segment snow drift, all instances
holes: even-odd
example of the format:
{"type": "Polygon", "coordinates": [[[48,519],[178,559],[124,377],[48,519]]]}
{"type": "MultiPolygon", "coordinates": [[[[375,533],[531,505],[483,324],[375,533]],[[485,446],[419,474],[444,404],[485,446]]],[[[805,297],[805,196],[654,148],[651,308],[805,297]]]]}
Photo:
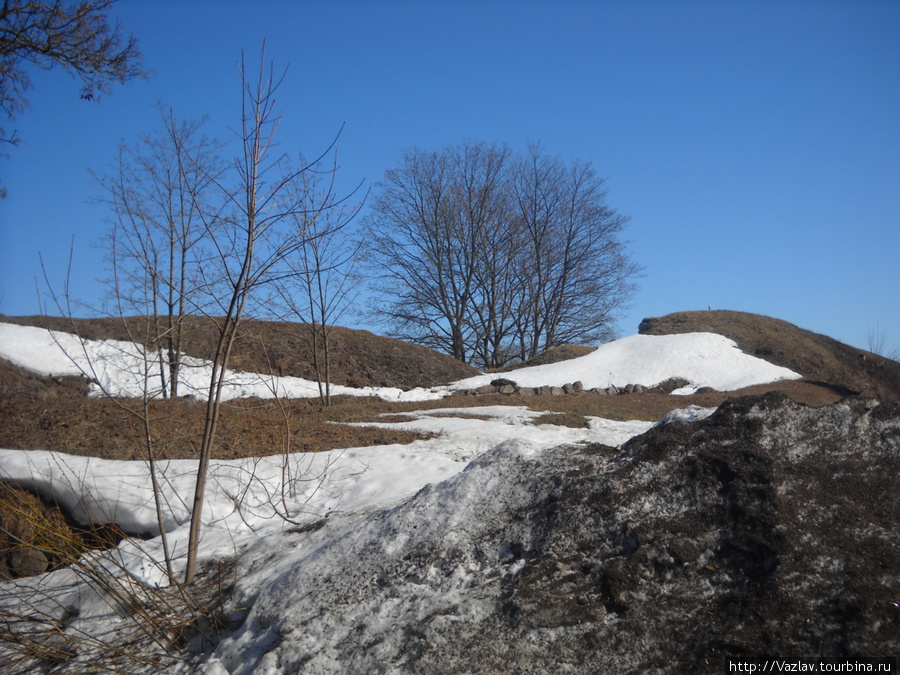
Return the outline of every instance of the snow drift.
{"type": "MultiPolygon", "coordinates": [[[[567,382],[582,381],[586,389],[633,384],[652,386],[671,378],[683,378],[691,384],[674,393],[689,394],[702,387],[728,391],[784,379],[799,379],[802,375],[740,351],[733,340],[711,333],[689,333],[663,336],[635,335],[605,344],[586,356],[559,363],[523,368],[503,374],[523,386],[561,386],[567,382]]],[[[114,396],[133,397],[143,395],[147,382],[144,372],[158,372],[160,355],[148,352],[134,343],[109,340],[81,340],[75,335],[40,328],[0,323],[0,357],[41,375],[83,375],[92,380],[91,395],[102,395],[101,388],[114,396]]],[[[224,399],[255,397],[309,398],[319,396],[317,384],[306,379],[229,371],[225,378],[224,399]]],[[[333,395],[377,396],[386,400],[415,401],[439,399],[455,391],[488,385],[497,375],[482,375],[456,382],[447,387],[421,388],[405,391],[394,388],[332,386],[333,395]]],[[[201,359],[185,357],[178,390],[199,399],[205,399],[211,364],[201,359]]],[[[155,395],[155,378],[150,378],[150,394],[155,395]]]]}

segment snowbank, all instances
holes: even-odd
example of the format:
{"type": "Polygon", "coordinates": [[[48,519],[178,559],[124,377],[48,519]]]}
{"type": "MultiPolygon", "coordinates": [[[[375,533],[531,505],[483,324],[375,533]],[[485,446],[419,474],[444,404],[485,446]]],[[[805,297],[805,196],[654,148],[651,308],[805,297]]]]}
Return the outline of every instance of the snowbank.
{"type": "MultiPolygon", "coordinates": [[[[523,386],[561,385],[580,380],[586,389],[637,384],[652,386],[673,377],[685,378],[691,384],[673,393],[689,394],[704,386],[724,391],[786,379],[799,379],[802,375],[740,351],[732,340],[711,332],[660,336],[635,335],[605,344],[586,356],[557,363],[514,370],[503,375],[523,386]]],[[[113,396],[140,397],[147,385],[146,372],[157,373],[159,368],[158,355],[150,354],[134,343],[109,340],[81,340],[75,335],[33,327],[0,323],[0,357],[41,375],[83,375],[95,382],[91,387],[92,396],[103,395],[97,381],[113,396]]],[[[305,379],[227,371],[223,400],[253,397],[311,398],[319,396],[317,383],[305,379]]],[[[487,385],[498,376],[486,374],[462,380],[445,387],[404,391],[394,388],[332,386],[333,395],[373,396],[392,401],[419,401],[440,399],[456,391],[487,385]]],[[[205,401],[210,373],[210,362],[185,356],[179,383],[179,391],[205,401]]],[[[156,376],[149,379],[150,395],[157,395],[156,376]]]]}
{"type": "MultiPolygon", "coordinates": [[[[90,396],[102,396],[104,391],[115,397],[141,397],[146,390],[151,397],[159,395],[160,355],[148,352],[133,342],[109,340],[83,340],[73,334],[34,327],[0,323],[0,357],[37,374],[86,376],[91,381],[90,396]]],[[[272,399],[276,394],[282,398],[314,398],[320,396],[317,383],[302,378],[269,376],[260,374],[226,371],[222,399],[251,398],[272,399]]],[[[179,392],[200,400],[206,400],[212,362],[183,355],[179,379],[179,392]]],[[[393,401],[417,401],[439,399],[449,394],[447,389],[415,389],[407,392],[397,388],[356,388],[332,385],[332,395],[374,396],[393,401]]]]}
{"type": "MultiPolygon", "coordinates": [[[[702,387],[711,387],[720,391],[730,391],[744,387],[786,379],[799,379],[802,375],[740,351],[735,342],[723,336],[710,333],[688,333],[673,335],[635,335],[604,344],[586,356],[557,363],[523,368],[504,373],[503,377],[514,381],[521,386],[561,386],[566,383],[581,381],[586,389],[639,384],[649,387],[678,376],[687,380],[692,384],[672,393],[689,394],[702,387]]],[[[489,384],[497,375],[482,375],[457,382],[450,386],[455,389],[470,389],[489,384]]]]}

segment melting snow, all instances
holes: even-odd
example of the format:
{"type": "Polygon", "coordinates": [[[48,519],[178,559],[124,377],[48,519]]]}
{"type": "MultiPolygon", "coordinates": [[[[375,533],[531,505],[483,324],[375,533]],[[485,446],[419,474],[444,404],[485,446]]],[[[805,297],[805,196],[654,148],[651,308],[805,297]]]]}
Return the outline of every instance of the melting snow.
{"type": "MultiPolygon", "coordinates": [[[[438,434],[410,444],[211,462],[204,512],[200,561],[266,547],[283,562],[258,569],[239,583],[238,594],[253,595],[278,583],[287,566],[301,563],[312,551],[295,551],[282,532],[305,524],[327,522],[309,541],[321,548],[340,536],[343,546],[352,546],[354,526],[373,512],[405,501],[425,486],[449,480],[486,451],[505,445],[526,456],[562,444],[593,442],[616,446],[649,429],[653,423],[590,418],[587,430],[532,422],[543,414],[521,406],[486,406],[475,408],[450,408],[405,413],[405,421],[386,416],[377,425],[438,434]]],[[[148,541],[125,541],[111,554],[133,576],[152,586],[166,584],[161,566],[162,550],[147,464],[66,455],[59,452],[0,450],[0,476],[59,501],[79,520],[112,520],[128,531],[152,536],[148,541]]],[[[580,380],[586,388],[633,383],[651,386],[673,376],[690,380],[690,392],[704,385],[726,390],[800,375],[740,352],[732,341],[715,334],[695,333],[669,336],[634,336],[610,343],[579,359],[513,371],[503,375],[525,386],[557,385],[580,380]]],[[[118,396],[141,395],[144,351],[134,344],[114,341],[80,341],[74,335],[0,323],[0,357],[40,374],[87,375],[118,396]]],[[[179,460],[158,463],[166,512],[165,523],[178,574],[183,568],[197,461],[179,460]]],[[[318,396],[316,384],[297,378],[276,378],[244,373],[229,373],[227,396],[292,397],[318,396]]],[[[118,621],[111,610],[101,611],[93,594],[72,591],[77,583],[68,569],[42,576],[43,588],[68,593],[66,603],[90,605],[95,629],[118,621]]],[[[488,383],[495,376],[483,375],[442,388],[413,390],[333,388],[335,394],[374,395],[393,400],[423,400],[488,383]]],[[[193,358],[184,372],[183,388],[202,398],[209,363],[193,358]]],[[[694,407],[668,414],[661,422],[701,420],[713,410],[694,407]]],[[[36,583],[23,580],[0,585],[0,605],[10,601],[13,585],[36,583]]],[[[445,521],[437,501],[432,512],[420,513],[424,523],[445,521]]],[[[212,661],[207,672],[226,672],[220,662],[212,661]]],[[[490,490],[489,467],[480,488],[490,490]]],[[[384,546],[401,546],[403,542],[385,540],[384,546]]]]}

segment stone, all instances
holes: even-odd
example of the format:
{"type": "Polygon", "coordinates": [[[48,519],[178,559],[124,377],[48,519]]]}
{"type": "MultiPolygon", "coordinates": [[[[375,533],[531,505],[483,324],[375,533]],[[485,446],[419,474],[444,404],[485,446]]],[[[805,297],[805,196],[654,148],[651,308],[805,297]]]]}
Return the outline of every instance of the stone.
{"type": "Polygon", "coordinates": [[[15,548],[8,556],[8,565],[15,575],[22,577],[43,574],[49,567],[49,562],[47,556],[41,551],[28,545],[23,545],[15,548]]]}
{"type": "Polygon", "coordinates": [[[568,395],[571,394],[575,393],[575,390],[573,384],[569,383],[565,384],[564,384],[562,388],[564,393],[568,395]]]}
{"type": "Polygon", "coordinates": [[[516,393],[516,386],[513,384],[503,384],[497,389],[498,393],[509,395],[516,393]]]}
{"type": "Polygon", "coordinates": [[[561,396],[565,395],[565,393],[563,389],[559,387],[554,386],[550,386],[550,395],[555,396],[561,396]]]}
{"type": "Polygon", "coordinates": [[[575,392],[580,392],[584,391],[584,386],[582,381],[577,381],[572,384],[575,392]]]}

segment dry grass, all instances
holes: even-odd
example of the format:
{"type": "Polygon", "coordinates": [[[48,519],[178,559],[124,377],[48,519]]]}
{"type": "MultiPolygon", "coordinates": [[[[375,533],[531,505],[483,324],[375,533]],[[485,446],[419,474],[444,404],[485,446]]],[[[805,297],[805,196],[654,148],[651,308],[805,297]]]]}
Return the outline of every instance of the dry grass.
{"type": "MultiPolygon", "coordinates": [[[[357,387],[395,387],[406,390],[443,384],[477,375],[479,371],[445,354],[366,331],[334,327],[331,336],[331,383],[338,385],[357,387]]],[[[308,343],[308,326],[299,323],[266,321],[248,319],[243,322],[235,342],[229,368],[239,371],[267,373],[313,379],[315,375],[311,350],[308,343]]],[[[146,319],[138,317],[125,318],[69,319],[57,317],[8,317],[0,314],[0,321],[24,325],[40,326],[64,332],[76,332],[86,339],[145,340],[146,319]]],[[[186,317],[183,351],[190,356],[209,359],[213,353],[217,335],[214,320],[207,317],[186,317]]]]}
{"type": "MultiPolygon", "coordinates": [[[[11,449],[51,449],[71,454],[112,459],[143,460],[142,426],[113,402],[105,399],[62,399],[59,403],[21,398],[0,398],[0,413],[4,421],[0,428],[0,447],[11,449]]],[[[336,397],[331,407],[323,407],[316,401],[300,400],[282,401],[289,420],[292,452],[315,452],[332,449],[411,442],[424,436],[412,432],[338,425],[332,422],[373,421],[378,413],[392,410],[389,404],[369,399],[336,397]]],[[[279,454],[285,451],[285,422],[277,402],[249,399],[224,403],[213,458],[222,459],[279,454]]],[[[203,427],[205,407],[182,399],[151,402],[150,407],[155,451],[159,459],[196,458],[203,427]]]]}

